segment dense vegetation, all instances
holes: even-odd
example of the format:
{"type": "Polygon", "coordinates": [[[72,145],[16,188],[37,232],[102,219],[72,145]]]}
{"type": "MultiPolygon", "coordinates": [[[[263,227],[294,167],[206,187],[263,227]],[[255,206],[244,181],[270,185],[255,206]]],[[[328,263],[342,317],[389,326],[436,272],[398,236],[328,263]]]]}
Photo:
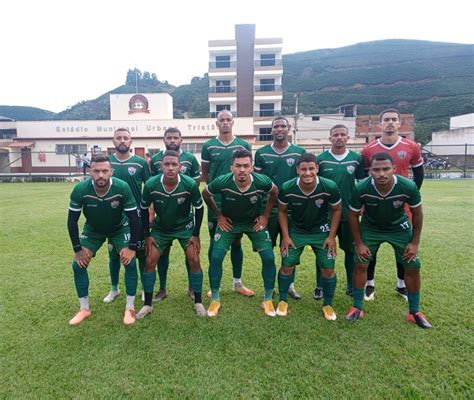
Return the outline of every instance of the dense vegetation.
{"type": "MultiPolygon", "coordinates": [[[[389,106],[399,108],[402,112],[413,113],[417,123],[416,130],[417,140],[424,142],[428,141],[432,131],[446,129],[449,125],[449,117],[474,111],[474,45],[407,40],[386,40],[358,44],[341,48],[316,50],[285,55],[283,59],[284,67],[283,92],[283,112],[291,115],[295,110],[295,95],[299,96],[299,112],[308,113],[335,112],[339,106],[346,104],[357,104],[359,114],[376,113],[389,106]]],[[[127,71],[125,84],[93,100],[80,102],[69,109],[57,114],[33,108],[0,106],[0,114],[20,120],[27,119],[110,119],[109,102],[109,93],[135,93],[137,89],[141,92],[167,92],[173,94],[175,118],[208,116],[208,77],[194,77],[189,84],[175,87],[164,81],[159,81],[155,75],[135,69],[127,71]]]]}

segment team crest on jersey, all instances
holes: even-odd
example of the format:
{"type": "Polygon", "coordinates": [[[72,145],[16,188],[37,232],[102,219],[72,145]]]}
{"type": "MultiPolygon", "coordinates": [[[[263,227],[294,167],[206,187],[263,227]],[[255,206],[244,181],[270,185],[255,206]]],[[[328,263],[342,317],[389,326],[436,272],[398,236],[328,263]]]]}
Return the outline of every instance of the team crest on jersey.
{"type": "Polygon", "coordinates": [[[294,165],[295,161],[295,159],[293,158],[288,158],[287,160],[286,158],[287,165],[291,167],[292,166],[294,165]]]}
{"type": "Polygon", "coordinates": [[[177,203],[181,205],[182,204],[185,202],[186,198],[184,197],[178,197],[177,199],[177,203]]]}
{"type": "Polygon", "coordinates": [[[114,245],[110,243],[108,245],[108,251],[111,252],[113,251],[114,247],[114,245]]]}
{"type": "Polygon", "coordinates": [[[399,200],[395,200],[394,202],[393,200],[393,207],[395,208],[399,208],[403,205],[403,201],[399,200]]]}
{"type": "Polygon", "coordinates": [[[185,172],[186,174],[187,167],[183,165],[182,165],[180,169],[180,172],[184,174],[185,172]]]}
{"type": "Polygon", "coordinates": [[[253,205],[254,204],[257,202],[258,198],[257,196],[254,196],[250,197],[250,201],[253,205]]]}
{"type": "Polygon", "coordinates": [[[115,209],[116,208],[120,205],[120,201],[119,200],[115,200],[110,203],[111,207],[115,209]]]}
{"type": "Polygon", "coordinates": [[[407,152],[405,151],[399,151],[397,154],[400,159],[402,160],[407,156],[407,152]]]}
{"type": "Polygon", "coordinates": [[[128,167],[128,171],[130,175],[134,175],[136,172],[137,171],[135,167],[128,167]]]}
{"type": "Polygon", "coordinates": [[[322,208],[320,207],[324,204],[324,200],[322,199],[317,199],[315,200],[315,204],[318,208],[322,208]]]}
{"type": "Polygon", "coordinates": [[[214,241],[218,241],[221,237],[221,234],[217,233],[214,235],[214,241]]]}
{"type": "Polygon", "coordinates": [[[346,168],[349,174],[353,174],[355,170],[355,167],[352,165],[348,165],[346,168]]]}

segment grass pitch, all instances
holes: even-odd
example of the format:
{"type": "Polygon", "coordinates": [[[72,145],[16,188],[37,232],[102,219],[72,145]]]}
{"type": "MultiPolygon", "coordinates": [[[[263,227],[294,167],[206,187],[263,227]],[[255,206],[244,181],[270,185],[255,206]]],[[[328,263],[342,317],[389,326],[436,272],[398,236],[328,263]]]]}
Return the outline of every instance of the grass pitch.
{"type": "MultiPolygon", "coordinates": [[[[78,307],[71,271],[72,252],[66,228],[68,198],[73,186],[66,183],[0,184],[0,398],[265,398],[474,398],[473,337],[473,225],[474,181],[426,181],[422,189],[425,217],[421,248],[422,270],[421,308],[435,327],[426,331],[404,322],[407,305],[394,291],[396,279],[393,251],[386,245],[380,249],[376,274],[376,301],[366,303],[366,318],[353,324],[346,322],[344,316],[351,303],[346,294],[342,251],[337,260],[338,283],[334,306],[339,318],[334,322],[325,321],[321,314],[321,303],[312,299],[315,278],[313,254],[308,248],[297,271],[296,286],[304,298],[298,302],[290,300],[290,315],[286,318],[266,318],[258,306],[263,291],[258,256],[251,252],[249,240],[245,238],[244,283],[258,292],[256,298],[244,298],[231,292],[231,268],[227,257],[224,267],[222,309],[217,319],[199,318],[192,313],[192,303],[185,293],[187,284],[181,248],[173,246],[168,282],[169,298],[155,306],[155,311],[149,318],[131,327],[122,325],[124,295],[108,306],[101,301],[109,289],[106,247],[102,248],[90,266],[92,317],[77,328],[68,327],[68,321],[78,307]]],[[[207,290],[207,229],[202,229],[203,253],[201,257],[207,290]]],[[[121,286],[124,290],[122,271],[121,286]]]]}

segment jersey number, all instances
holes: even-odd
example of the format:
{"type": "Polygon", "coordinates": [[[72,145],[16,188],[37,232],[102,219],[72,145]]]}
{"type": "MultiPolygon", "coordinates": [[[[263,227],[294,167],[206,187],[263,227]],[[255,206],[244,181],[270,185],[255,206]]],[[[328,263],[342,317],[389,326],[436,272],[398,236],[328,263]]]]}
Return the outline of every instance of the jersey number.
{"type": "Polygon", "coordinates": [[[330,229],[329,224],[325,224],[325,225],[320,226],[320,229],[322,233],[330,232],[330,229]]]}

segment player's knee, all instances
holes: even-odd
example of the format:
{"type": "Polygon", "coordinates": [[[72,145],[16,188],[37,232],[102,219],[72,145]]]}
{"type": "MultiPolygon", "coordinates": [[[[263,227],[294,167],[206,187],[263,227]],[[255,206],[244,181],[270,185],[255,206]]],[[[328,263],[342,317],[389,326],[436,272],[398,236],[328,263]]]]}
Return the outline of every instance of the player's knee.
{"type": "Polygon", "coordinates": [[[356,264],[354,267],[354,273],[363,273],[367,272],[368,266],[367,264],[356,264]]]}
{"type": "Polygon", "coordinates": [[[210,261],[212,265],[221,265],[225,257],[226,252],[224,250],[220,249],[218,249],[214,247],[211,254],[210,261]]]}
{"type": "Polygon", "coordinates": [[[275,257],[274,259],[274,254],[272,249],[268,249],[260,251],[260,256],[263,264],[265,265],[270,263],[274,263],[275,257]]]}
{"type": "Polygon", "coordinates": [[[335,272],[334,269],[328,268],[321,268],[321,275],[325,278],[331,278],[335,276],[335,272]]]}
{"type": "Polygon", "coordinates": [[[280,269],[281,274],[286,276],[290,276],[293,272],[294,271],[294,267],[289,267],[287,266],[283,267],[283,265],[280,269]]]}

